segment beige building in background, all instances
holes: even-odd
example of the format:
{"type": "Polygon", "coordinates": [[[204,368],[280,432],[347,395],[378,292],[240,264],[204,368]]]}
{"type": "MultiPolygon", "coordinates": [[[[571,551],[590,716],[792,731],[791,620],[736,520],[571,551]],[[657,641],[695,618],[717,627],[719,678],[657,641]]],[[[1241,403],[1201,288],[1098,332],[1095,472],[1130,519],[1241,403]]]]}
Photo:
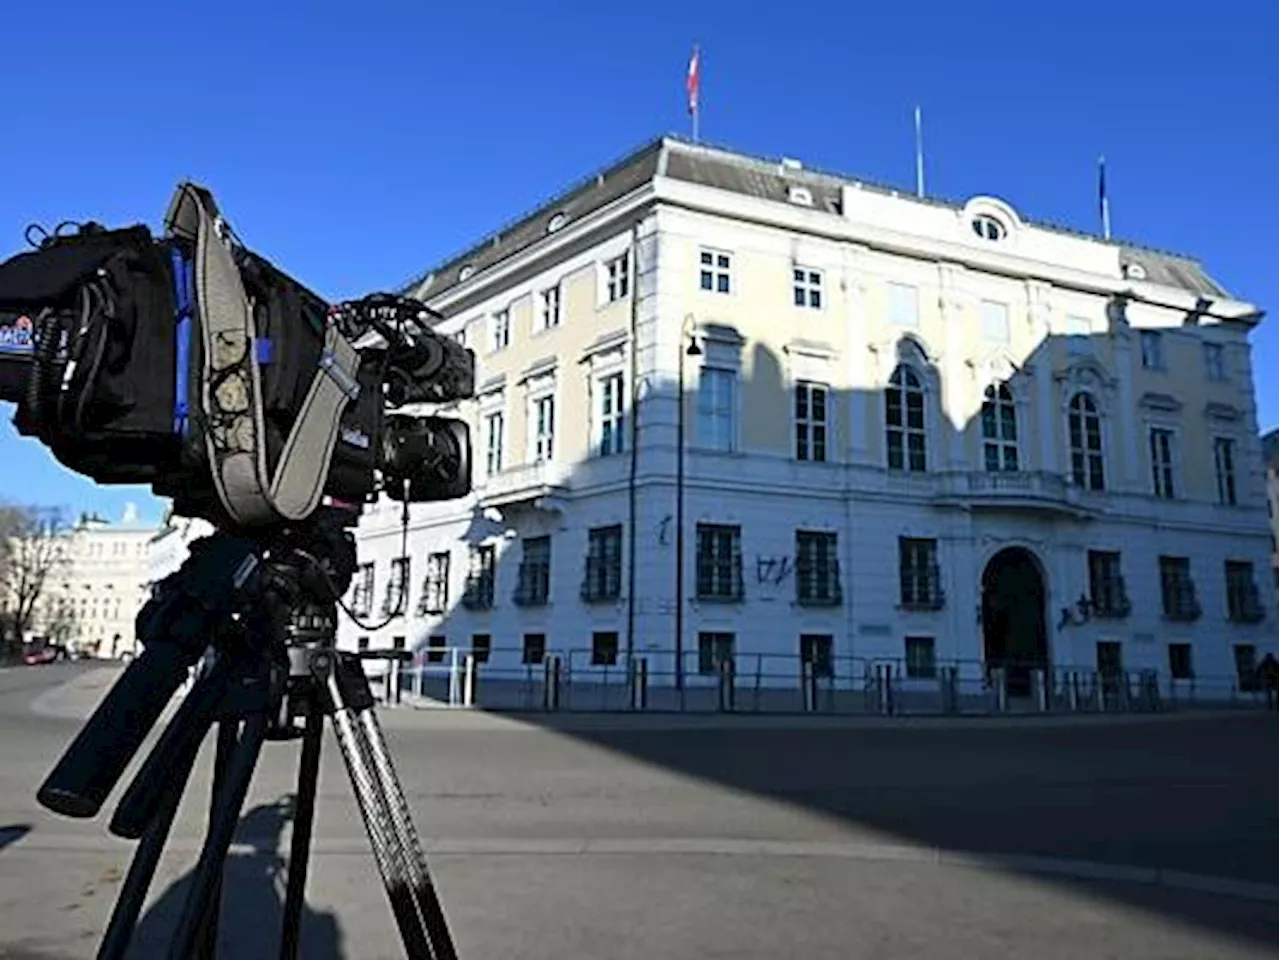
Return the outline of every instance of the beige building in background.
{"type": "Polygon", "coordinates": [[[712,682],[725,663],[760,683],[794,683],[805,663],[840,682],[858,683],[874,663],[891,664],[906,681],[929,681],[943,663],[979,678],[990,666],[1149,670],[1170,681],[1242,676],[1275,641],[1273,591],[1259,591],[1271,560],[1248,335],[1262,314],[1224,289],[1192,259],[1036,223],[996,196],[946,203],[776,161],[662,137],[443,264],[409,289],[447,317],[439,328],[476,351],[478,398],[444,410],[472,424],[476,488],[471,498],[413,508],[408,556],[400,556],[399,505],[381,504],[362,519],[354,606],[379,621],[405,589],[405,614],[376,631],[343,622],[343,644],[461,650],[517,672],[558,650],[577,674],[611,670],[643,654],[654,684],[712,682]],[[683,376],[685,529],[677,531],[680,411],[683,376]],[[684,581],[676,587],[677,547],[682,544],[684,581]]]}
{"type": "Polygon", "coordinates": [[[105,658],[129,657],[136,652],[135,619],[147,597],[148,545],[156,528],[139,522],[135,505],[128,504],[119,522],[111,522],[95,516],[83,516],[65,535],[61,562],[51,570],[46,592],[39,605],[36,631],[51,641],[65,643],[72,651],[105,658]]]}

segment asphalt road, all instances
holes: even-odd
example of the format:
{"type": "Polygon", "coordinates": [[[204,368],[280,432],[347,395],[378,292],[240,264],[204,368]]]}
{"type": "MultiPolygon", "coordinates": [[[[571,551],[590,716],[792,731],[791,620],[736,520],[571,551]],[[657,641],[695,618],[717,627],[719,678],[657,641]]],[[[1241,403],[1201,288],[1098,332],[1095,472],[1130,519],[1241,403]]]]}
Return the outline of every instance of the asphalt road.
{"type": "MultiPolygon", "coordinates": [[[[392,710],[381,715],[463,958],[743,958],[793,956],[845,958],[1043,957],[1222,958],[1274,956],[1278,935],[1276,900],[1256,900],[1260,883],[1275,885],[1277,856],[1277,730],[1274,714],[1094,723],[851,723],[576,720],[552,728],[510,718],[392,710]]],[[[106,833],[105,819],[78,821],[51,816],[35,804],[34,791],[108,677],[64,665],[0,671],[0,960],[60,960],[92,956],[132,848],[106,833]]],[[[326,742],[303,956],[328,960],[403,957],[336,748],[326,742]]],[[[260,767],[228,872],[224,956],[270,957],[289,841],[287,804],[297,762],[293,746],[271,745],[260,767]]],[[[196,774],[139,929],[136,956],[159,956],[201,837],[208,788],[207,763],[196,774]]]]}

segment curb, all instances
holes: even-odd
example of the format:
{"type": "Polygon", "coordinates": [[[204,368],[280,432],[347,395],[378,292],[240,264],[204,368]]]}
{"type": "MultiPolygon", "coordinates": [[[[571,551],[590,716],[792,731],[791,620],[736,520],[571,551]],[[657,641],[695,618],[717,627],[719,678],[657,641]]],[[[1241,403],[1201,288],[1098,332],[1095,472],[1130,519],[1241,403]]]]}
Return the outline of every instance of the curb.
{"type": "MultiPolygon", "coordinates": [[[[457,857],[482,856],[673,856],[784,857],[925,865],[1015,873],[1044,877],[1146,886],[1249,901],[1276,903],[1280,890],[1273,884],[1157,867],[1147,867],[1041,856],[977,852],[918,845],[718,838],[439,838],[423,837],[422,841],[428,856],[457,857]]],[[[132,843],[90,834],[52,834],[34,831],[11,842],[7,852],[74,853],[123,853],[132,843]]],[[[312,856],[372,856],[367,838],[317,838],[312,845],[312,856]]],[[[289,848],[275,836],[258,843],[244,837],[231,845],[232,856],[288,856],[289,848]]],[[[202,841],[193,837],[174,837],[166,846],[166,853],[198,854],[202,841]]]]}

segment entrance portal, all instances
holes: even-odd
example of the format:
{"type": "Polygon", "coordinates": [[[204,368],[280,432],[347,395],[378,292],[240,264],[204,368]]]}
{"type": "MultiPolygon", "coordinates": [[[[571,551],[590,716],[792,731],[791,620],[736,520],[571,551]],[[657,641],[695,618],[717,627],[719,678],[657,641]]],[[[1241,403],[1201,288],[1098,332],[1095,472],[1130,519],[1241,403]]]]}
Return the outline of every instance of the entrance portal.
{"type": "Polygon", "coordinates": [[[982,577],[982,618],[985,662],[988,668],[1005,668],[1007,678],[1009,695],[1029,695],[1032,669],[1049,667],[1049,657],[1045,615],[1046,590],[1036,559],[1026,548],[1012,547],[999,551],[987,564],[982,577]]]}

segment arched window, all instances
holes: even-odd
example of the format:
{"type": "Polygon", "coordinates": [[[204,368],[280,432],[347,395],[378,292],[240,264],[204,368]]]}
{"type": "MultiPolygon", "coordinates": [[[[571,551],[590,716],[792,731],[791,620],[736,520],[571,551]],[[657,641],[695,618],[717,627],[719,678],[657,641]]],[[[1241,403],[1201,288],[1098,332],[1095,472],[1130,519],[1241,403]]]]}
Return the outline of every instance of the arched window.
{"type": "Polygon", "coordinates": [[[1068,420],[1072,478],[1076,485],[1089,490],[1099,491],[1105,488],[1104,460],[1102,447],[1101,420],[1095,400],[1089,393],[1081,392],[1072,397],[1069,405],[1068,420]]]}
{"type": "Polygon", "coordinates": [[[923,473],[926,469],[926,440],[923,384],[918,374],[909,366],[902,364],[895,369],[885,392],[886,443],[889,469],[923,473]]]}
{"type": "Polygon", "coordinates": [[[1006,384],[987,387],[981,413],[985,470],[990,472],[1019,470],[1016,411],[1013,398],[1006,384]]]}

